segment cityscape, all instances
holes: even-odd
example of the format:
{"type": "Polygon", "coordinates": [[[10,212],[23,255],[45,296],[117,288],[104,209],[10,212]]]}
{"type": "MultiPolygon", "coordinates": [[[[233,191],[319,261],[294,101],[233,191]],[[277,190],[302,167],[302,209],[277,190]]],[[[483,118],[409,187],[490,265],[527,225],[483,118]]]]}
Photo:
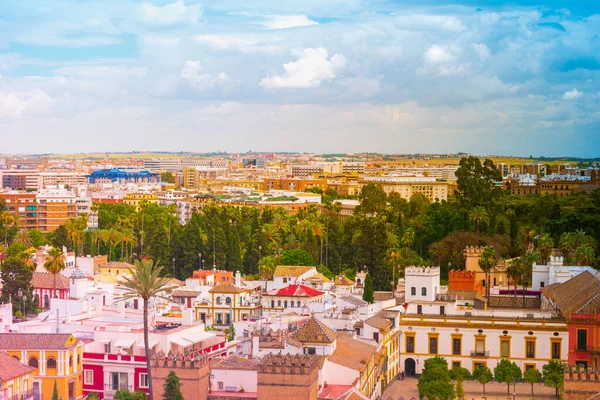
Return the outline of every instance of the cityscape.
{"type": "Polygon", "coordinates": [[[458,0],[303,0],[242,2],[238,0],[21,0],[0,3],[0,400],[592,400],[600,397],[600,259],[600,1],[518,0],[513,2],[458,0]]]}

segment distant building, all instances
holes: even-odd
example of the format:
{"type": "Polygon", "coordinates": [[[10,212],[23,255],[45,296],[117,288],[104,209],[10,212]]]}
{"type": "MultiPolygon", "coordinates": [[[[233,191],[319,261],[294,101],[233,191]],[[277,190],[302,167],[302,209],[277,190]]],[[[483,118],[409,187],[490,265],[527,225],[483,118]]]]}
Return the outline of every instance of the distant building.
{"type": "Polygon", "coordinates": [[[157,174],[144,169],[131,169],[113,168],[111,169],[102,169],[92,172],[88,177],[90,184],[100,184],[113,183],[115,182],[119,184],[136,183],[160,183],[160,176],[157,174]]]}
{"type": "Polygon", "coordinates": [[[448,195],[452,192],[454,185],[448,181],[438,180],[434,178],[416,177],[375,176],[366,176],[358,181],[360,191],[365,186],[371,183],[381,186],[384,191],[388,194],[395,192],[399,194],[403,199],[409,200],[415,194],[422,194],[431,201],[444,201],[448,199],[448,195]]]}

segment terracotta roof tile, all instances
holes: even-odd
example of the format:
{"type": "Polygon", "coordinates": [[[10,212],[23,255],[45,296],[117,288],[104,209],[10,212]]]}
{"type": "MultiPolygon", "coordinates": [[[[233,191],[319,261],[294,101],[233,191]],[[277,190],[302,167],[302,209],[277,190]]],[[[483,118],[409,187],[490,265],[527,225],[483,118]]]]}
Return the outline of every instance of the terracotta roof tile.
{"type": "Polygon", "coordinates": [[[597,276],[592,274],[588,271],[584,271],[578,275],[559,285],[551,285],[541,290],[544,296],[552,300],[563,315],[574,312],[594,312],[594,307],[600,306],[600,281],[597,276]]]}
{"type": "Polygon", "coordinates": [[[194,297],[194,298],[201,294],[201,290],[196,290],[186,289],[180,288],[182,289],[174,289],[171,293],[172,297],[194,297]]]}
{"type": "Polygon", "coordinates": [[[50,350],[69,349],[77,346],[78,340],[70,334],[38,333],[0,333],[0,350],[50,350]]]}
{"type": "Polygon", "coordinates": [[[365,370],[370,360],[376,352],[376,347],[355,339],[347,335],[339,335],[336,344],[336,350],[328,357],[328,361],[361,372],[365,370]]]}
{"type": "Polygon", "coordinates": [[[233,355],[219,359],[215,359],[218,361],[214,366],[211,366],[211,369],[222,370],[233,370],[254,371],[258,371],[258,361],[233,355]]]}
{"type": "Polygon", "coordinates": [[[393,292],[389,291],[390,292],[384,291],[375,291],[373,297],[374,295],[374,301],[378,301],[389,300],[394,298],[394,296],[393,292]]]}
{"type": "Polygon", "coordinates": [[[245,290],[237,287],[231,284],[221,284],[209,290],[209,293],[238,293],[245,292],[245,290]]]}
{"type": "Polygon", "coordinates": [[[119,261],[112,261],[105,264],[98,266],[104,269],[105,268],[124,269],[122,270],[134,269],[137,267],[133,264],[128,263],[119,261]]]}
{"type": "Polygon", "coordinates": [[[291,334],[292,338],[303,343],[331,343],[336,340],[337,334],[324,324],[312,316],[296,331],[291,334]]]}
{"type": "Polygon", "coordinates": [[[357,297],[348,295],[350,296],[348,296],[340,297],[340,299],[357,307],[360,307],[368,305],[369,304],[365,301],[357,297]]]}
{"type": "Polygon", "coordinates": [[[31,367],[22,363],[16,359],[4,352],[0,352],[0,383],[19,377],[36,370],[36,368],[31,367]]]}
{"type": "Polygon", "coordinates": [[[293,276],[298,277],[307,272],[311,269],[316,267],[306,266],[277,266],[273,276],[293,276]]]}
{"type": "Polygon", "coordinates": [[[341,286],[339,285],[346,286],[350,286],[354,284],[354,281],[350,280],[350,279],[343,275],[340,275],[335,277],[334,284],[337,286],[341,286]]]}
{"type": "Polygon", "coordinates": [[[308,278],[307,279],[307,280],[314,281],[319,281],[325,283],[331,283],[331,280],[322,274],[318,272],[316,274],[308,278]]]}
{"type": "Polygon", "coordinates": [[[31,282],[31,286],[35,288],[56,289],[69,289],[70,285],[69,278],[57,273],[56,278],[53,274],[46,272],[33,272],[31,282]]]}
{"type": "Polygon", "coordinates": [[[365,324],[374,327],[378,329],[386,329],[392,325],[391,321],[377,314],[365,320],[365,324]]]}

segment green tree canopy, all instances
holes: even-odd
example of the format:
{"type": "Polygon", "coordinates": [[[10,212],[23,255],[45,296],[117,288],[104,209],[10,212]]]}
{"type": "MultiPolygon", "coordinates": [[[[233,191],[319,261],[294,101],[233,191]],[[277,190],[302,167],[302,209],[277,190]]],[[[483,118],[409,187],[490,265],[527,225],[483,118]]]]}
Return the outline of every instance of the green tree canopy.
{"type": "Polygon", "coordinates": [[[371,304],[372,303],[374,302],[374,296],[373,283],[370,274],[367,273],[367,274],[364,281],[363,294],[363,300],[371,304]]]}
{"type": "Polygon", "coordinates": [[[181,392],[180,383],[179,377],[175,373],[174,371],[170,371],[163,386],[164,390],[162,398],[165,400],[183,400],[183,396],[181,392]]]}
{"type": "Polygon", "coordinates": [[[510,361],[506,359],[502,359],[494,369],[494,377],[498,382],[502,382],[507,384],[507,394],[510,394],[510,386],[513,382],[522,379],[522,371],[515,363],[510,361]]]}
{"type": "Polygon", "coordinates": [[[313,266],[316,264],[314,260],[310,254],[306,251],[301,249],[292,249],[283,251],[278,261],[279,265],[294,266],[313,266]]]}
{"type": "Polygon", "coordinates": [[[454,399],[455,395],[454,388],[452,384],[447,362],[444,358],[437,356],[425,360],[424,367],[421,377],[419,377],[417,386],[419,391],[419,396],[422,400],[425,396],[429,399],[434,399],[437,397],[441,399],[454,399]]]}
{"type": "Polygon", "coordinates": [[[485,385],[491,381],[493,377],[491,371],[487,366],[483,365],[478,365],[474,370],[473,374],[473,378],[483,385],[483,397],[486,397],[485,390],[485,385]]]}
{"type": "Polygon", "coordinates": [[[534,397],[534,384],[541,382],[542,378],[542,374],[538,369],[534,368],[530,368],[525,371],[524,378],[525,382],[530,383],[531,385],[531,393],[533,399],[534,397]]]}
{"type": "Polygon", "coordinates": [[[554,360],[550,360],[547,364],[543,365],[542,369],[544,384],[549,387],[554,388],[557,397],[561,394],[564,389],[564,366],[561,362],[554,360]]]}

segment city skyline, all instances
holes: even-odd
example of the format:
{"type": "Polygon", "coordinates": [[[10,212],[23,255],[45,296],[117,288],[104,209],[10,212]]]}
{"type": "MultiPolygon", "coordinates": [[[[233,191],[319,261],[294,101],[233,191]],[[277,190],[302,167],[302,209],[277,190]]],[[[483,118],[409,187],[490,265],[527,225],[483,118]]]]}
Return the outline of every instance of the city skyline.
{"type": "Polygon", "coordinates": [[[453,1],[399,2],[383,1],[323,2],[213,2],[177,1],[145,2],[72,2],[64,0],[42,8],[38,2],[16,2],[0,6],[0,121],[3,153],[126,152],[142,148],[157,151],[290,151],[324,153],[363,152],[400,153],[455,153],[598,157],[598,146],[593,145],[599,127],[598,42],[599,5],[592,2],[541,1],[525,0],[507,7],[498,2],[453,1]]]}

